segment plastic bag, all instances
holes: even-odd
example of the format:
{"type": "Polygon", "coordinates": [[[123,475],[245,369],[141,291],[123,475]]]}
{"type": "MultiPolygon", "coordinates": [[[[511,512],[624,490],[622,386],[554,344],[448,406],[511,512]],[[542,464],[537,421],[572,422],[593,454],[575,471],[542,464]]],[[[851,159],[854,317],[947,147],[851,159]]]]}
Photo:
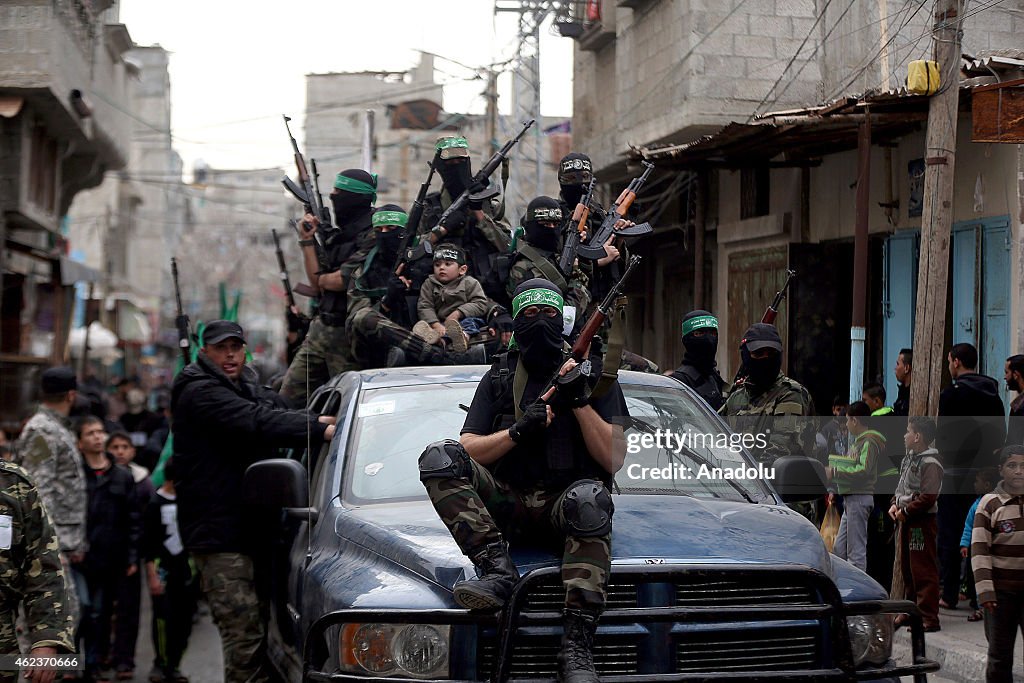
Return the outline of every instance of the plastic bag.
{"type": "Polygon", "coordinates": [[[820,527],[820,534],[823,540],[827,550],[831,553],[839,530],[841,517],[832,501],[829,500],[823,521],[820,527]]]}

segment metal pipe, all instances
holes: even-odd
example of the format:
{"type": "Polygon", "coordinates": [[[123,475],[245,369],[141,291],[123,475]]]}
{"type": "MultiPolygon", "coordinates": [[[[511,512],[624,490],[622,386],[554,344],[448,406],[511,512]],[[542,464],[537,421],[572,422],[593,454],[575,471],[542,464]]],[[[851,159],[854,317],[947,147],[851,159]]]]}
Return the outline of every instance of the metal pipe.
{"type": "Polygon", "coordinates": [[[706,206],[706,171],[697,171],[695,193],[694,242],[694,286],[693,305],[694,309],[704,309],[704,278],[705,266],[704,262],[706,206]]]}

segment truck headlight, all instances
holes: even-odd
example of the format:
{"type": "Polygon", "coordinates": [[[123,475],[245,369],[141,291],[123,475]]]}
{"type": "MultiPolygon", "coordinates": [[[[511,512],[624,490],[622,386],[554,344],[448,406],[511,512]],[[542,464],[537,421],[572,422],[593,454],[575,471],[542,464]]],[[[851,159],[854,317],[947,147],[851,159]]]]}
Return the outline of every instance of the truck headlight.
{"type": "Polygon", "coordinates": [[[448,661],[450,630],[449,626],[418,624],[409,625],[370,623],[366,624],[348,624],[341,629],[339,659],[342,668],[350,672],[380,676],[419,678],[447,678],[449,673],[448,661]]]}
{"type": "Polygon", "coordinates": [[[881,667],[890,659],[891,655],[893,630],[891,617],[887,615],[860,615],[847,617],[847,625],[851,643],[854,665],[859,667],[864,663],[881,667]]]}

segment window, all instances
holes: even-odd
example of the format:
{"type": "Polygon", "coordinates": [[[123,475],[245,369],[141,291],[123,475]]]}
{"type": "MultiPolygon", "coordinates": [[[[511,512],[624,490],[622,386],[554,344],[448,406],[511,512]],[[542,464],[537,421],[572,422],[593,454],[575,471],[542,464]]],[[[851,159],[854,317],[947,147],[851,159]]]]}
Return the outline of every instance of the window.
{"type": "Polygon", "coordinates": [[[741,170],[741,219],[745,219],[768,215],[770,206],[770,170],[767,166],[746,167],[741,170]]]}

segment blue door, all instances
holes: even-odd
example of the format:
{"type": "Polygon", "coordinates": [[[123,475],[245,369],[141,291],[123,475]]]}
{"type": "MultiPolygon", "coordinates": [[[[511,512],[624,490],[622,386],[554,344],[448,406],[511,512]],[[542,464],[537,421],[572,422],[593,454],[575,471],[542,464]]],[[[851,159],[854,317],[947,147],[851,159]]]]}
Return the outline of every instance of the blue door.
{"type": "Polygon", "coordinates": [[[919,250],[919,230],[908,230],[899,232],[887,238],[884,251],[884,277],[883,326],[884,382],[888,404],[892,404],[898,393],[897,382],[893,370],[899,351],[904,348],[913,348],[913,342],[919,250]]]}
{"type": "Polygon", "coordinates": [[[1005,359],[1009,354],[1010,270],[1010,237],[1008,216],[994,219],[985,219],[982,231],[982,271],[981,316],[982,321],[979,371],[999,381],[1002,390],[1004,406],[1008,405],[1008,392],[1003,381],[1005,359]]]}
{"type": "Polygon", "coordinates": [[[979,326],[977,317],[979,292],[977,267],[978,255],[978,235],[981,225],[978,221],[954,223],[952,241],[953,260],[950,281],[952,292],[952,344],[969,343],[977,347],[979,326]]]}
{"type": "Polygon", "coordinates": [[[1010,245],[1009,216],[999,216],[958,223],[953,226],[953,270],[951,276],[953,300],[953,343],[968,342],[975,345],[979,352],[979,372],[995,378],[1002,387],[1004,406],[1007,402],[1007,392],[1002,381],[1004,364],[1009,351],[1010,265],[1010,245]]]}

